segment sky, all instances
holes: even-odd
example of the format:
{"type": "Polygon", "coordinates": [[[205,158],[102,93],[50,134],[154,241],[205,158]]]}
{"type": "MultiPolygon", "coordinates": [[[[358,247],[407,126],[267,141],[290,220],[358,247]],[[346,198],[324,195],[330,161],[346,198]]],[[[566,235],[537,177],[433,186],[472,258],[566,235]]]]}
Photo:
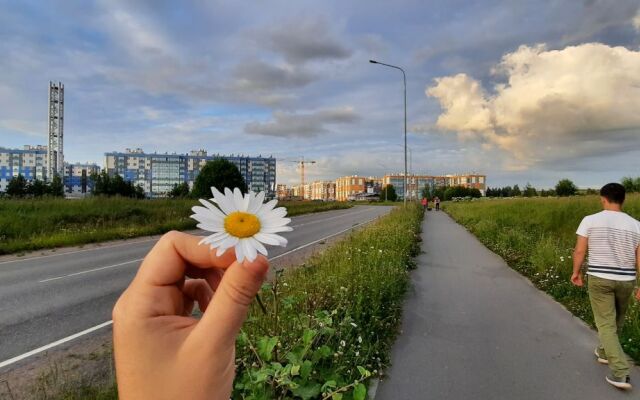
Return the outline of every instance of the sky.
{"type": "Polygon", "coordinates": [[[404,67],[407,77],[409,171],[422,174],[485,173],[489,187],[530,183],[538,187],[551,187],[561,178],[570,178],[580,187],[597,187],[625,176],[639,176],[640,142],[640,2],[624,0],[546,1],[397,0],[392,2],[352,1],[274,1],[264,2],[131,0],[76,1],[0,1],[0,147],[19,147],[47,143],[47,93],[49,80],[65,84],[65,161],[103,163],[105,152],[139,147],[146,151],[185,153],[194,149],[205,149],[210,153],[273,156],[278,159],[278,183],[295,184],[300,180],[295,161],[301,157],[317,162],[306,167],[307,181],[355,174],[367,176],[403,171],[403,95],[401,71],[368,63],[372,59],[404,67]]]}

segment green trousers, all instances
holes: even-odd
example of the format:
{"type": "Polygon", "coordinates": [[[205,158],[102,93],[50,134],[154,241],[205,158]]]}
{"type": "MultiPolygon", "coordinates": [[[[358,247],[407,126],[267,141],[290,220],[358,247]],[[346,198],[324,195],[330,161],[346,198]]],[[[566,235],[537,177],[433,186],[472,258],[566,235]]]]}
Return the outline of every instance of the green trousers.
{"type": "Polygon", "coordinates": [[[616,281],[593,276],[589,276],[588,283],[588,291],[592,309],[600,341],[599,352],[605,354],[614,377],[623,378],[629,374],[630,368],[628,360],[621,346],[618,336],[624,324],[625,316],[635,285],[635,281],[616,281]]]}

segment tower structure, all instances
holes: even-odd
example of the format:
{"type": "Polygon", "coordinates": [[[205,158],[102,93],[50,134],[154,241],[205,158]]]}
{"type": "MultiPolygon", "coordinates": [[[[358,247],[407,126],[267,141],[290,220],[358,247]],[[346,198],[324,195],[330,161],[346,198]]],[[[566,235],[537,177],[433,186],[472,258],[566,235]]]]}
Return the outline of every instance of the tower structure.
{"type": "Polygon", "coordinates": [[[64,170],[63,142],[64,126],[64,85],[60,82],[50,82],[49,86],[48,105],[48,140],[47,163],[47,179],[50,180],[56,175],[63,176],[64,170]]]}

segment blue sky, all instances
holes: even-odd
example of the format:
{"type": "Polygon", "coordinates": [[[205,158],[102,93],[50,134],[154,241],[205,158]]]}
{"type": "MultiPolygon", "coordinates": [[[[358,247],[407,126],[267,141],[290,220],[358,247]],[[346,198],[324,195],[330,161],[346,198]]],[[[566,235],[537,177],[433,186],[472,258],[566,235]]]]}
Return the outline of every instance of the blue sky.
{"type": "Polygon", "coordinates": [[[65,83],[65,156],[67,161],[95,161],[102,165],[104,152],[140,147],[147,151],[184,153],[199,148],[222,154],[273,155],[279,158],[278,181],[297,183],[294,159],[302,156],[319,162],[308,168],[308,179],[329,179],[348,174],[375,175],[402,170],[402,89],[400,72],[367,63],[370,58],[403,66],[407,72],[409,137],[413,172],[434,174],[476,171],[488,174],[489,185],[525,183],[546,187],[567,176],[581,186],[597,186],[626,175],[640,175],[637,161],[640,154],[640,83],[636,67],[640,67],[640,18],[638,1],[358,1],[183,2],[161,1],[0,1],[0,146],[17,147],[26,144],[46,144],[47,90],[49,79],[65,83]]]}

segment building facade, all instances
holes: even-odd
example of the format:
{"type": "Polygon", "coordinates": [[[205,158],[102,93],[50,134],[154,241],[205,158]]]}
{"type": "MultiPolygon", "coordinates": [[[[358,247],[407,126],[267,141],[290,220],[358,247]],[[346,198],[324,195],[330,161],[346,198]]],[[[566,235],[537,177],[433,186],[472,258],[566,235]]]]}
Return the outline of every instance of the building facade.
{"type": "MultiPolygon", "coordinates": [[[[441,187],[447,187],[460,186],[480,189],[483,196],[486,190],[486,175],[478,174],[464,174],[462,175],[446,175],[442,176],[420,175],[411,175],[407,176],[407,192],[408,199],[416,199],[420,198],[422,190],[426,187],[432,188],[441,187]]],[[[394,188],[399,199],[403,199],[405,191],[404,188],[404,174],[392,174],[390,175],[385,175],[383,179],[383,186],[391,184],[394,188]]]]}
{"type": "Polygon", "coordinates": [[[272,157],[252,157],[241,155],[222,156],[218,155],[208,155],[205,150],[198,150],[185,154],[172,154],[146,153],[140,149],[127,149],[123,152],[115,152],[105,153],[105,169],[109,175],[119,174],[125,179],[143,187],[146,195],[150,197],[163,197],[172,189],[174,185],[187,182],[191,188],[202,167],[208,162],[220,158],[226,159],[237,166],[249,189],[256,192],[265,190],[267,197],[273,198],[276,194],[276,159],[272,157]]]}
{"type": "Polygon", "coordinates": [[[63,149],[64,127],[64,85],[60,83],[49,82],[48,109],[48,139],[47,166],[48,168],[47,175],[51,178],[56,175],[63,177],[64,172],[64,160],[63,149]]]}
{"type": "Polygon", "coordinates": [[[21,149],[16,149],[0,148],[0,191],[5,191],[8,183],[13,178],[21,175],[28,181],[32,181],[36,179],[44,181],[48,179],[47,170],[48,165],[47,160],[47,146],[30,146],[26,145],[21,149]]]}
{"type": "Polygon", "coordinates": [[[366,191],[366,184],[365,182],[366,178],[355,175],[353,176],[347,176],[336,179],[336,195],[335,199],[338,201],[342,201],[353,200],[356,194],[362,193],[366,191]]]}
{"type": "Polygon", "coordinates": [[[312,200],[331,201],[335,201],[336,197],[336,182],[330,181],[315,181],[309,185],[309,199],[312,200]]]}
{"type": "Polygon", "coordinates": [[[98,174],[100,171],[100,167],[94,163],[75,163],[73,164],[65,163],[63,180],[65,188],[65,192],[71,195],[78,195],[80,196],[88,194],[92,192],[94,186],[94,182],[90,178],[93,173],[98,174]]]}

